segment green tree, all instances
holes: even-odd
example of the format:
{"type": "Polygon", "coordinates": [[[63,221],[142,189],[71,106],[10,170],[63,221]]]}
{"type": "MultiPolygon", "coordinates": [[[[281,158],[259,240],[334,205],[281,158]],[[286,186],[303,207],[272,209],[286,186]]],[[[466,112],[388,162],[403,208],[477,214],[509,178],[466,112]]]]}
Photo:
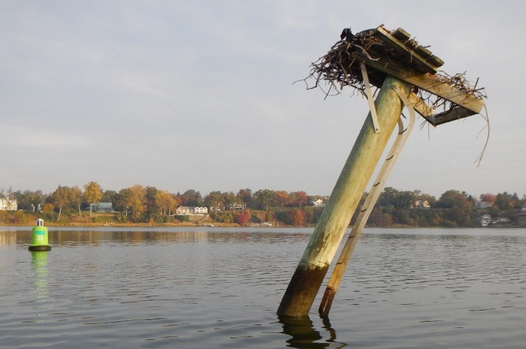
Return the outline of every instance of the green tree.
{"type": "Polygon", "coordinates": [[[124,212],[124,213],[127,218],[128,212],[132,204],[133,198],[133,192],[128,188],[120,190],[116,195],[115,194],[112,201],[112,205],[115,210],[119,212],[124,212]]]}
{"type": "Polygon", "coordinates": [[[501,211],[508,212],[514,209],[514,201],[510,194],[506,192],[497,194],[495,199],[495,203],[501,211]]]}
{"type": "Polygon", "coordinates": [[[224,192],[222,195],[224,204],[226,208],[231,209],[231,207],[235,206],[239,206],[243,204],[242,200],[236,196],[233,192],[224,192]]]}
{"type": "Polygon", "coordinates": [[[13,193],[13,195],[17,200],[18,208],[28,211],[37,212],[38,208],[42,209],[42,204],[43,206],[46,196],[39,190],[35,191],[25,190],[24,192],[18,191],[13,193]]]}
{"type": "Polygon", "coordinates": [[[255,204],[257,208],[268,211],[271,204],[274,200],[276,196],[276,192],[266,189],[262,190],[258,190],[258,191],[254,193],[253,198],[255,204]]]}
{"type": "Polygon", "coordinates": [[[297,192],[293,192],[289,194],[289,197],[292,205],[301,209],[304,205],[308,203],[308,197],[305,191],[298,191],[297,192]]]}
{"type": "Polygon", "coordinates": [[[59,221],[64,207],[68,206],[70,203],[70,188],[63,186],[58,186],[58,187],[51,195],[52,201],[55,207],[58,207],[59,211],[57,219],[59,221]]]}
{"type": "Polygon", "coordinates": [[[323,208],[321,207],[305,206],[303,209],[305,220],[305,224],[312,225],[317,223],[321,214],[323,210],[323,208]]]}
{"type": "Polygon", "coordinates": [[[180,194],[177,195],[180,201],[182,206],[203,206],[203,199],[200,193],[194,189],[190,189],[183,193],[182,195],[180,194]]]}
{"type": "Polygon", "coordinates": [[[380,195],[376,203],[380,206],[386,206],[391,205],[396,208],[396,204],[397,200],[398,192],[397,190],[391,187],[385,187],[381,194],[380,195]]]}
{"type": "Polygon", "coordinates": [[[144,199],[145,209],[145,220],[156,219],[159,214],[160,216],[160,207],[157,205],[156,196],[159,191],[159,190],[154,187],[149,186],[145,188],[146,192],[144,199]]]}
{"type": "Polygon", "coordinates": [[[102,197],[103,196],[103,192],[101,187],[100,186],[97,182],[92,181],[84,185],[84,197],[86,201],[90,206],[90,218],[92,215],[92,207],[93,205],[98,203],[102,197]]]}
{"type": "Polygon", "coordinates": [[[70,190],[69,194],[70,204],[75,206],[74,207],[78,210],[79,215],[82,215],[81,208],[81,207],[83,200],[83,195],[82,190],[77,186],[73,186],[70,190]]]}
{"type": "Polygon", "coordinates": [[[219,191],[212,191],[206,196],[204,200],[204,204],[212,211],[223,211],[225,208],[225,204],[223,196],[221,192],[219,191]]]}
{"type": "Polygon", "coordinates": [[[468,199],[468,195],[455,190],[448,190],[440,197],[436,204],[439,207],[447,209],[444,213],[443,216],[442,224],[450,226],[452,222],[454,226],[472,226],[473,224],[472,216],[474,211],[473,201],[468,199]]]}
{"type": "Polygon", "coordinates": [[[246,207],[248,207],[252,208],[252,192],[251,190],[247,188],[248,189],[241,189],[236,195],[246,207]]]}
{"type": "Polygon", "coordinates": [[[101,199],[101,202],[113,202],[113,198],[117,193],[116,191],[112,190],[105,190],[101,199]]]}

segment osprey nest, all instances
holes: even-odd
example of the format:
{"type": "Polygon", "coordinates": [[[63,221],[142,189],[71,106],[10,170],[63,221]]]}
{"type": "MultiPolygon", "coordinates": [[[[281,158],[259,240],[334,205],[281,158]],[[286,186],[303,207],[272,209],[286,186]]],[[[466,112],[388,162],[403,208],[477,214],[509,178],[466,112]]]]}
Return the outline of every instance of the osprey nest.
{"type": "MultiPolygon", "coordinates": [[[[426,46],[422,46],[406,32],[401,27],[392,32],[380,26],[378,28],[366,30],[353,34],[349,28],[344,29],[340,36],[340,40],[333,45],[327,54],[311,64],[310,74],[303,80],[306,84],[308,89],[321,88],[327,97],[334,93],[339,94],[343,87],[349,86],[359,93],[365,96],[365,86],[361,68],[362,63],[366,65],[370,83],[379,88],[382,84],[387,74],[382,67],[404,74],[420,75],[425,74],[432,75],[439,81],[447,84],[465,93],[478,99],[486,98],[483,88],[477,88],[478,79],[473,86],[467,80],[464,72],[451,76],[437,69],[445,63],[441,59],[433,55],[426,46]],[[321,81],[326,83],[329,89],[320,87],[321,81]],[[386,41],[385,36],[395,39],[386,41]]],[[[435,110],[441,108],[445,110],[454,107],[454,103],[421,89],[415,88],[415,92],[431,108],[435,110]]]]}

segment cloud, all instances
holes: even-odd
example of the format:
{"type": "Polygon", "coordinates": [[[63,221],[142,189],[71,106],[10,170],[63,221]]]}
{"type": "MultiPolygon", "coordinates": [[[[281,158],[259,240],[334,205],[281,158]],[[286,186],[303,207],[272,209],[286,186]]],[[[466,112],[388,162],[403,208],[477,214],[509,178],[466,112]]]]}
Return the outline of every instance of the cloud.
{"type": "Polygon", "coordinates": [[[485,159],[479,169],[473,164],[483,147],[484,136],[476,137],[485,124],[479,116],[431,129],[415,130],[388,184],[392,187],[435,193],[455,187],[470,192],[526,191],[526,185],[518,179],[525,169],[517,158],[526,143],[518,123],[520,94],[519,78],[524,71],[519,36],[525,26],[521,16],[525,5],[514,2],[446,2],[431,9],[427,3],[399,2],[352,3],[341,0],[329,5],[313,1],[265,1],[216,3],[211,1],[184,2],[158,1],[153,4],[136,1],[83,1],[71,3],[8,2],[0,16],[0,94],[0,122],[3,128],[2,144],[10,171],[2,173],[3,186],[52,190],[59,185],[80,185],[94,179],[115,190],[137,183],[152,185],[175,192],[192,188],[205,192],[213,190],[235,190],[244,187],[308,191],[314,194],[329,194],[366,116],[368,103],[345,88],[340,96],[325,99],[321,90],[306,91],[304,85],[292,83],[308,75],[310,63],[324,54],[336,42],[343,27],[352,26],[356,32],[384,23],[388,28],[403,27],[447,62],[443,69],[450,73],[467,71],[471,81],[480,76],[480,86],[486,86],[492,134],[485,159]],[[46,165],[37,178],[27,174],[38,160],[46,165]]]}

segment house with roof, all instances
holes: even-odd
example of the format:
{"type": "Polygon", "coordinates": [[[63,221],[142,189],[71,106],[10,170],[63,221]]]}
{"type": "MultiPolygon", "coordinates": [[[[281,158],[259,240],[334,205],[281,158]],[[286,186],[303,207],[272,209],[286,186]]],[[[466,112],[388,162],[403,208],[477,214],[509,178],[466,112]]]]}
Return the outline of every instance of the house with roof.
{"type": "Polygon", "coordinates": [[[94,211],[97,212],[113,212],[112,202],[100,202],[94,205],[94,211]]]}
{"type": "Polygon", "coordinates": [[[482,227],[484,227],[488,226],[491,222],[491,215],[487,214],[486,214],[480,217],[480,223],[482,227]]]}
{"type": "Polygon", "coordinates": [[[426,200],[418,200],[414,203],[414,207],[417,208],[430,209],[431,207],[428,201],[426,200]]]}
{"type": "Polygon", "coordinates": [[[208,214],[208,208],[206,207],[197,207],[183,206],[179,206],[176,210],[175,214],[178,215],[187,215],[191,216],[192,215],[203,215],[208,214]]]}
{"type": "Polygon", "coordinates": [[[0,210],[12,211],[16,211],[18,208],[16,199],[4,198],[0,198],[0,210]]]}
{"type": "Polygon", "coordinates": [[[492,207],[493,205],[493,203],[492,202],[484,201],[480,201],[475,204],[475,207],[478,209],[488,209],[492,207]]]}
{"type": "Polygon", "coordinates": [[[324,201],[320,199],[317,199],[312,201],[312,205],[315,207],[321,207],[325,206],[324,201]]]}

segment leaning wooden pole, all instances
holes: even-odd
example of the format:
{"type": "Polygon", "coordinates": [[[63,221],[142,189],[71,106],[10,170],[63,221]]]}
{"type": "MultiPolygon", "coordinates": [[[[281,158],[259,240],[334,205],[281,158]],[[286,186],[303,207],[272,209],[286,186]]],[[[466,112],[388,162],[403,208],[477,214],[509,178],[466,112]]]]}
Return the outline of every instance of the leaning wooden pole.
{"type": "Polygon", "coordinates": [[[407,98],[402,95],[399,95],[409,110],[409,119],[406,130],[400,118],[399,123],[399,132],[387,156],[367,197],[347,239],[341,252],[325,290],[319,309],[319,313],[321,317],[327,317],[332,306],[333,301],[340,284],[341,279],[367,221],[385,185],[386,181],[396,162],[414,126],[415,120],[415,113],[407,98]]]}
{"type": "Polygon", "coordinates": [[[277,312],[278,316],[289,316],[296,317],[307,316],[354,212],[371,177],[377,165],[402,112],[403,104],[394,89],[401,91],[408,97],[412,85],[391,76],[387,76],[383,83],[375,103],[379,126],[381,132],[376,134],[373,126],[371,113],[369,113],[324,210],[284,295],[277,312]]]}

